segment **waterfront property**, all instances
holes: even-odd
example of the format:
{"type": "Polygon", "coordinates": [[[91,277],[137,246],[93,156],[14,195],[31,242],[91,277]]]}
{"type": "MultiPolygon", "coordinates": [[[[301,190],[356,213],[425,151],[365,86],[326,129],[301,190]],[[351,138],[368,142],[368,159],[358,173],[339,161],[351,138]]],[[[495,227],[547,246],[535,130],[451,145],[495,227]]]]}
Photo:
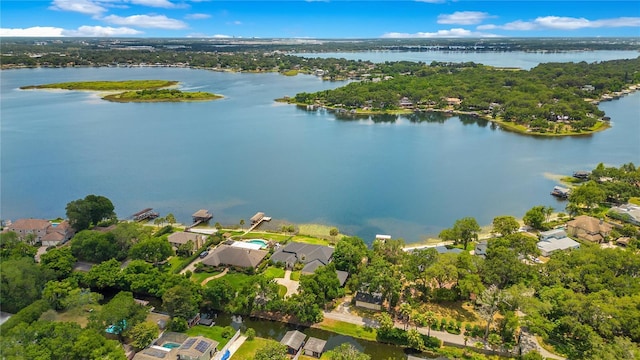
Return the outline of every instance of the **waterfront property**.
{"type": "Polygon", "coordinates": [[[271,257],[271,260],[274,264],[279,262],[284,264],[286,268],[292,269],[296,263],[301,263],[307,265],[311,263],[317,262],[319,263],[312,266],[326,265],[331,261],[334,250],[333,248],[326,246],[294,242],[290,242],[286,246],[275,251],[271,257]]]}
{"type": "Polygon", "coordinates": [[[264,212],[257,212],[250,220],[252,225],[254,225],[260,222],[264,217],[264,212]]]}
{"type": "Polygon", "coordinates": [[[569,238],[566,233],[563,229],[555,229],[540,233],[540,241],[536,244],[543,256],[550,256],[553,252],[561,250],[571,249],[575,249],[580,247],[579,243],[569,238]]]}
{"type": "Polygon", "coordinates": [[[558,186],[555,186],[551,192],[551,195],[555,196],[559,198],[564,199],[568,198],[569,195],[571,191],[570,189],[558,186]]]}
{"type": "Polygon", "coordinates": [[[160,213],[154,212],[152,208],[147,208],[135,213],[131,216],[134,221],[142,221],[151,220],[156,218],[160,215],[158,214],[160,213]]]}
{"type": "Polygon", "coordinates": [[[309,337],[305,344],[303,348],[305,355],[314,357],[319,358],[321,357],[324,351],[327,341],[313,337],[309,337]]]}
{"type": "Polygon", "coordinates": [[[189,337],[183,334],[170,332],[164,334],[161,338],[156,341],[156,345],[152,345],[134,355],[133,360],[156,360],[160,359],[167,360],[209,360],[215,355],[217,351],[218,342],[201,336],[189,337]]]}
{"type": "MultiPolygon", "coordinates": [[[[193,222],[196,223],[206,222],[212,219],[214,217],[213,216],[208,210],[204,209],[200,209],[192,215],[193,222]]],[[[195,225],[196,224],[192,225],[195,226],[195,225]]]]}
{"type": "Polygon", "coordinates": [[[636,225],[640,226],[640,206],[628,203],[623,205],[612,207],[609,212],[609,215],[613,217],[618,218],[626,222],[636,225]]]}
{"type": "Polygon", "coordinates": [[[604,221],[590,216],[581,215],[572,220],[567,223],[567,230],[568,234],[582,240],[591,242],[600,243],[609,235],[612,229],[612,226],[604,221]]]}
{"type": "Polygon", "coordinates": [[[206,237],[203,235],[194,233],[186,232],[176,232],[168,235],[168,241],[176,251],[180,246],[187,244],[190,240],[193,244],[193,247],[190,253],[192,254],[198,250],[204,245],[206,241],[206,237]]]}
{"type": "Polygon", "coordinates": [[[292,331],[287,331],[283,338],[279,342],[287,347],[287,353],[291,355],[296,355],[300,350],[304,344],[306,338],[305,334],[297,330],[290,330],[292,331]]]}
{"type": "Polygon", "coordinates": [[[19,239],[26,240],[28,235],[33,234],[34,238],[33,239],[34,242],[41,242],[43,246],[55,246],[63,244],[72,238],[75,233],[68,222],[67,220],[57,223],[42,219],[18,219],[7,227],[8,231],[12,231],[16,233],[19,239]]]}
{"type": "Polygon", "coordinates": [[[221,244],[208,254],[202,261],[204,265],[216,267],[221,266],[229,266],[241,268],[254,268],[259,265],[262,260],[267,256],[268,252],[264,250],[249,249],[241,247],[234,246],[227,244],[221,244]]]}

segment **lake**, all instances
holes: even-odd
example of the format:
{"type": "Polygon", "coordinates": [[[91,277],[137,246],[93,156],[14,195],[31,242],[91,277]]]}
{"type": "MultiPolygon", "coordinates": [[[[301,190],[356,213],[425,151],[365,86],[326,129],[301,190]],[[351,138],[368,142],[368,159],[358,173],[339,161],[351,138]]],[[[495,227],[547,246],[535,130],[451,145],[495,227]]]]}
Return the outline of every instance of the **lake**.
{"type": "MultiPolygon", "coordinates": [[[[556,183],[552,174],[569,174],[577,170],[590,170],[601,162],[615,166],[629,162],[640,163],[640,92],[600,105],[611,119],[612,128],[590,136],[555,138],[531,137],[505,132],[487,122],[467,118],[434,116],[417,119],[343,121],[324,111],[311,112],[290,105],[275,103],[274,98],[342,86],[342,82],[324,82],[313,76],[286,77],[275,74],[245,74],[170,68],[76,68],[7,70],[1,72],[0,217],[4,219],[65,217],[65,204],[88,194],[104,195],[113,201],[119,218],[126,218],[143,208],[152,207],[163,216],[170,212],[180,221],[190,223],[190,215],[200,208],[214,213],[213,223],[236,224],[261,210],[273,218],[295,223],[320,223],[338,227],[344,233],[358,235],[370,243],[376,234],[388,234],[411,243],[437,233],[460,217],[471,216],[486,225],[497,215],[521,216],[534,205],[548,205],[561,212],[565,205],[548,194],[556,183]],[[197,103],[110,103],[90,92],[18,90],[20,86],[66,81],[160,79],[181,81],[181,90],[201,90],[225,95],[223,100],[197,103]]],[[[506,60],[511,53],[500,54],[506,60]]]]}

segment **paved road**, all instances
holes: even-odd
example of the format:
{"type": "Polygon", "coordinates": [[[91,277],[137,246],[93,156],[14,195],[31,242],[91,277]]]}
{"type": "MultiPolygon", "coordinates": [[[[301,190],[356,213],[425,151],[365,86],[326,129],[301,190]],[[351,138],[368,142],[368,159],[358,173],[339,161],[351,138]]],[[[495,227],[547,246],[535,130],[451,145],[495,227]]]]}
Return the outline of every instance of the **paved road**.
{"type": "MultiPolygon", "coordinates": [[[[362,326],[376,327],[380,324],[376,320],[362,317],[350,313],[348,303],[345,302],[332,311],[324,311],[324,317],[326,318],[350,323],[362,326]]],[[[465,342],[464,335],[451,334],[447,332],[438,331],[431,329],[430,335],[450,344],[455,344],[459,346],[472,345],[481,340],[482,339],[469,339],[466,345],[465,342]]],[[[544,357],[560,360],[565,360],[565,358],[558,356],[547,351],[539,345],[537,341],[534,341],[539,353],[544,357]]],[[[430,330],[426,327],[417,327],[417,330],[421,333],[427,335],[430,330]]],[[[404,323],[396,321],[394,326],[397,328],[404,329],[404,323]]],[[[488,345],[486,348],[489,349],[488,345]]]]}

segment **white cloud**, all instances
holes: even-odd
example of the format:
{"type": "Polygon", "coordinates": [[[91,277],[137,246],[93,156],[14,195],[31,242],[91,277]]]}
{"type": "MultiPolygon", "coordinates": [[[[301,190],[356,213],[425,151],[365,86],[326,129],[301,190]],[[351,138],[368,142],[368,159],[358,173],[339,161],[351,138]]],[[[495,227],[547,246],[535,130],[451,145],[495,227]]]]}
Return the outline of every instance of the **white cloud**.
{"type": "Polygon", "coordinates": [[[233,38],[233,36],[221,34],[207,35],[200,33],[194,33],[186,35],[187,38],[221,38],[219,39],[233,38]]]}
{"type": "Polygon", "coordinates": [[[237,21],[228,22],[225,24],[230,25],[242,25],[242,23],[243,22],[239,21],[235,20],[237,21]]]}
{"type": "Polygon", "coordinates": [[[65,36],[74,37],[100,37],[130,35],[137,35],[143,32],[134,29],[123,27],[118,28],[97,26],[81,26],[75,30],[66,29],[55,27],[41,27],[19,28],[0,28],[0,36],[7,37],[61,37],[65,36]]]}
{"type": "Polygon", "coordinates": [[[467,11],[462,11],[460,12],[455,12],[452,14],[442,14],[438,16],[437,23],[442,24],[470,25],[477,24],[481,23],[484,20],[492,16],[485,12],[467,11]]]}
{"type": "Polygon", "coordinates": [[[386,33],[381,36],[383,38],[451,38],[474,37],[498,37],[498,35],[485,33],[475,32],[460,28],[454,28],[449,30],[439,30],[436,32],[429,32],[407,33],[398,33],[396,32],[386,33]]]}
{"type": "Polygon", "coordinates": [[[123,27],[113,28],[115,27],[91,26],[82,26],[75,30],[64,30],[62,34],[65,36],[76,37],[107,37],[112,36],[135,35],[142,34],[142,32],[131,28],[123,27]]]}
{"type": "Polygon", "coordinates": [[[188,14],[184,17],[187,19],[192,19],[197,20],[202,19],[206,19],[211,17],[211,15],[202,13],[195,13],[193,14],[188,14]]]}
{"type": "Polygon", "coordinates": [[[174,30],[187,28],[187,24],[179,20],[169,18],[164,15],[134,15],[126,17],[122,17],[115,15],[110,15],[101,19],[108,23],[126,26],[132,26],[146,28],[157,28],[174,30]]]}
{"type": "Polygon", "coordinates": [[[597,20],[590,20],[583,18],[579,18],[552,16],[539,17],[532,21],[524,21],[520,20],[501,25],[497,25],[491,24],[478,26],[477,30],[491,30],[496,29],[522,31],[551,29],[558,30],[575,30],[587,28],[597,28],[636,27],[640,27],[640,17],[626,17],[597,20]]]}
{"type": "Polygon", "coordinates": [[[49,8],[53,10],[68,11],[77,12],[90,15],[98,15],[106,11],[106,9],[98,4],[90,0],[54,0],[49,8]]]}
{"type": "Polygon", "coordinates": [[[149,7],[170,8],[182,7],[185,5],[180,5],[170,2],[172,1],[166,0],[129,0],[132,4],[137,5],[147,6],[149,7]]]}
{"type": "Polygon", "coordinates": [[[45,27],[35,26],[37,27],[21,28],[0,28],[0,36],[5,37],[59,37],[63,36],[64,29],[55,27],[45,27]]]}
{"type": "Polygon", "coordinates": [[[444,3],[447,1],[445,0],[416,0],[416,2],[431,3],[435,4],[444,3]]]}

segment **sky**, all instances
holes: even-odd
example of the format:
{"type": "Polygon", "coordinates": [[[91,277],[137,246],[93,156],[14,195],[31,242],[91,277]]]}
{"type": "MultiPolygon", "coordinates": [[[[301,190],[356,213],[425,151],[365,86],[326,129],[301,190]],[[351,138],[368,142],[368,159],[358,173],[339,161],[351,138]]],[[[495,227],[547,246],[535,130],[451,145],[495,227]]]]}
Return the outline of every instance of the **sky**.
{"type": "Polygon", "coordinates": [[[299,38],[333,39],[380,38],[485,38],[508,37],[640,37],[640,0],[606,1],[585,0],[559,1],[552,0],[540,1],[502,0],[497,1],[441,0],[391,1],[301,0],[275,1],[266,0],[244,1],[190,0],[0,0],[0,36],[67,37],[92,37],[231,38],[299,38]]]}

